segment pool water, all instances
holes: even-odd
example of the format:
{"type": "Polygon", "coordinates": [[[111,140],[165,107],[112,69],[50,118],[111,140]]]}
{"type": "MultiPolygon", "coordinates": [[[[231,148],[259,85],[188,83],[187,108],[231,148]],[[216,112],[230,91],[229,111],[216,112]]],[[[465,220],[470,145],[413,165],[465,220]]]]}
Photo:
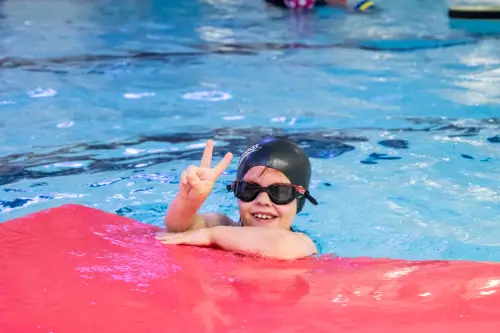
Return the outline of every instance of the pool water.
{"type": "MultiPolygon", "coordinates": [[[[80,203],[158,225],[177,190],[180,172],[188,165],[199,161],[206,138],[215,138],[217,159],[229,150],[238,156],[250,141],[267,134],[287,135],[303,145],[313,160],[312,192],[320,206],[306,205],[295,224],[318,240],[324,251],[350,257],[361,256],[430,259],[500,260],[500,118],[499,114],[500,96],[500,44],[495,35],[473,35],[449,26],[445,1],[378,1],[383,11],[370,15],[354,15],[338,9],[323,8],[306,15],[271,8],[258,1],[233,0],[139,1],[18,0],[0,2],[0,56],[0,222],[66,203],[80,203]]],[[[223,211],[236,218],[236,200],[223,186],[234,178],[236,157],[204,206],[203,211],[223,211]]]]}

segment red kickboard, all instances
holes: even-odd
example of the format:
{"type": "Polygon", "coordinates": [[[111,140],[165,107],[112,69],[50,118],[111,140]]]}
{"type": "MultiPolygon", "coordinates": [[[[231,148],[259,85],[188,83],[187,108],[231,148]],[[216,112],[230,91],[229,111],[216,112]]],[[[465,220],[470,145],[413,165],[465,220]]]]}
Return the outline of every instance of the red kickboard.
{"type": "Polygon", "coordinates": [[[47,332],[59,333],[192,332],[245,332],[249,333],[288,332],[444,333],[496,333],[500,332],[500,265],[494,263],[447,261],[410,261],[383,259],[322,257],[289,262],[242,256],[218,250],[185,246],[166,246],[156,241],[154,235],[158,228],[116,215],[78,205],[66,205],[0,224],[0,332],[12,333],[47,332]]]}

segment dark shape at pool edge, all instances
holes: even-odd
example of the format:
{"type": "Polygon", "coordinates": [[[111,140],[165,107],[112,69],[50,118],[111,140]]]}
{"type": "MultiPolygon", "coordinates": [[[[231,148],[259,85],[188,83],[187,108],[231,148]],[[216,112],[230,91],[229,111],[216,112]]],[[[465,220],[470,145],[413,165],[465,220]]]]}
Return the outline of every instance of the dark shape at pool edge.
{"type": "Polygon", "coordinates": [[[396,156],[389,156],[386,154],[375,153],[371,153],[365,160],[360,161],[360,163],[365,164],[378,164],[377,160],[399,160],[403,158],[396,156]]]}
{"type": "MultiPolygon", "coordinates": [[[[195,133],[180,133],[151,136],[142,136],[131,139],[108,143],[83,143],[70,146],[56,147],[52,152],[13,154],[0,158],[0,165],[4,166],[0,173],[0,186],[16,182],[25,179],[35,179],[111,171],[134,170],[139,166],[142,170],[145,164],[149,167],[159,164],[166,163],[176,160],[198,161],[201,156],[202,147],[176,151],[149,152],[139,155],[107,158],[98,156],[95,151],[110,151],[122,148],[151,142],[162,143],[199,143],[213,137],[225,142],[226,147],[215,147],[214,157],[222,157],[228,150],[237,156],[242,153],[248,144],[266,135],[282,136],[287,137],[301,145],[311,157],[324,159],[337,157],[356,148],[345,142],[365,142],[369,140],[363,137],[345,136],[341,133],[332,133],[332,131],[318,130],[299,132],[292,132],[282,128],[248,128],[244,129],[224,128],[195,133]],[[73,161],[85,161],[85,167],[74,167],[44,168],[44,166],[73,161]]],[[[92,184],[91,186],[99,187],[101,184],[92,184]]],[[[43,147],[45,151],[47,147],[43,147]]]]}
{"type": "Polygon", "coordinates": [[[473,156],[465,154],[461,154],[461,157],[465,159],[469,159],[474,160],[475,158],[473,156]]]}
{"type": "Polygon", "coordinates": [[[378,142],[379,145],[390,148],[399,149],[408,149],[409,147],[409,143],[407,140],[397,139],[391,139],[389,140],[382,140],[378,142]]]}
{"type": "Polygon", "coordinates": [[[416,40],[407,39],[393,40],[346,40],[338,43],[322,44],[308,44],[299,42],[285,43],[268,42],[254,43],[208,43],[185,45],[197,51],[175,52],[141,51],[132,50],[126,51],[122,54],[94,54],[68,55],[59,57],[34,59],[21,57],[5,56],[0,58],[0,69],[9,69],[18,68],[34,72],[52,72],[58,74],[65,74],[77,70],[82,70],[87,74],[104,74],[117,69],[109,66],[106,62],[139,61],[143,60],[163,62],[200,63],[199,57],[214,55],[224,55],[228,54],[249,56],[268,51],[299,49],[311,50],[343,48],[370,51],[399,52],[409,52],[426,49],[434,49],[450,47],[468,44],[474,44],[479,41],[473,38],[457,37],[451,36],[447,39],[423,38],[416,40]],[[88,68],[82,68],[82,65],[95,64],[99,65],[88,68]]]}
{"type": "MultiPolygon", "coordinates": [[[[22,207],[28,204],[34,200],[30,198],[16,198],[14,199],[9,201],[5,200],[0,200],[0,207],[6,208],[10,208],[12,209],[22,207]]],[[[43,199],[48,200],[54,199],[54,197],[50,196],[43,195],[38,197],[39,199],[43,199]]]]}
{"type": "MultiPolygon", "coordinates": [[[[455,137],[470,137],[477,136],[479,133],[481,129],[480,127],[475,127],[471,126],[466,128],[465,129],[463,133],[450,135],[448,137],[452,138],[455,137]]],[[[455,126],[457,125],[450,124],[448,127],[456,129],[460,128],[461,127],[455,126]]]]}
{"type": "MultiPolygon", "coordinates": [[[[53,151],[45,152],[52,147],[34,147],[34,152],[19,153],[0,157],[0,186],[13,183],[25,179],[40,179],[48,177],[53,177],[124,170],[139,170],[159,164],[176,160],[199,161],[201,148],[178,151],[146,153],[134,156],[123,156],[111,158],[106,158],[106,151],[132,147],[150,142],[175,144],[192,143],[198,143],[209,138],[216,138],[226,143],[226,147],[215,147],[214,157],[222,157],[225,152],[230,151],[237,156],[242,153],[248,143],[256,140],[265,135],[285,136],[299,143],[311,157],[323,159],[335,158],[356,149],[351,143],[368,142],[368,138],[360,135],[348,134],[363,131],[386,131],[394,133],[413,132],[429,133],[436,132],[453,132],[472,133],[477,132],[477,126],[458,126],[450,123],[455,119],[431,118],[410,118],[403,119],[418,125],[429,124],[425,127],[391,128],[378,128],[374,127],[364,128],[330,129],[304,129],[300,131],[293,129],[266,127],[237,128],[229,127],[201,130],[194,132],[181,132],[158,135],[145,135],[118,141],[106,143],[84,143],[53,146],[53,151]],[[76,161],[85,163],[83,167],[53,168],[47,169],[43,166],[76,161]],[[44,153],[38,153],[37,148],[43,148],[44,153]]],[[[409,144],[406,140],[397,139],[393,140],[380,140],[379,145],[399,149],[408,149],[409,144]]],[[[360,162],[364,164],[376,164],[381,160],[393,160],[402,158],[374,154],[360,162]]],[[[486,126],[495,126],[500,124],[500,118],[486,118],[478,121],[486,126]]],[[[486,139],[492,143],[500,143],[500,135],[486,139]]],[[[43,181],[32,186],[45,186],[43,181]]],[[[489,162],[488,158],[481,162],[489,162]]]]}
{"type": "Polygon", "coordinates": [[[500,143],[500,135],[498,135],[488,138],[487,139],[488,142],[493,143],[500,143]]]}

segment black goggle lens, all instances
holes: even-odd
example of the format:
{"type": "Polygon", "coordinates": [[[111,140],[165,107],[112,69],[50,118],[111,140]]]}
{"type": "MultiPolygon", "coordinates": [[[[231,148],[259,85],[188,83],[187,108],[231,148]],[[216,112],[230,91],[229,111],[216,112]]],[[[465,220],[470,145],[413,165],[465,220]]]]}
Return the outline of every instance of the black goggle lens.
{"type": "Polygon", "coordinates": [[[227,189],[232,189],[236,197],[242,201],[247,202],[251,202],[257,197],[260,192],[267,192],[272,202],[279,205],[282,205],[290,203],[296,198],[300,198],[302,195],[296,189],[294,185],[284,184],[274,184],[267,187],[261,187],[254,183],[245,182],[241,181],[235,181],[232,186],[230,184],[227,189]]]}

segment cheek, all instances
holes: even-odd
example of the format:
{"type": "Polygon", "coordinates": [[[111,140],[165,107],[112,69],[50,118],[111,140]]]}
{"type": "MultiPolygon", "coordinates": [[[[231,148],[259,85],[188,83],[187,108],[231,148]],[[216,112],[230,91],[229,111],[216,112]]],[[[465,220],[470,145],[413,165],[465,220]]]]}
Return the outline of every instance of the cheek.
{"type": "Polygon", "coordinates": [[[295,214],[297,207],[296,203],[290,203],[292,204],[282,206],[278,206],[278,204],[276,207],[281,216],[284,217],[288,218],[289,217],[293,217],[295,214]]]}
{"type": "Polygon", "coordinates": [[[242,215],[248,212],[252,204],[250,203],[246,203],[238,200],[238,206],[240,214],[241,215],[242,215]]]}

